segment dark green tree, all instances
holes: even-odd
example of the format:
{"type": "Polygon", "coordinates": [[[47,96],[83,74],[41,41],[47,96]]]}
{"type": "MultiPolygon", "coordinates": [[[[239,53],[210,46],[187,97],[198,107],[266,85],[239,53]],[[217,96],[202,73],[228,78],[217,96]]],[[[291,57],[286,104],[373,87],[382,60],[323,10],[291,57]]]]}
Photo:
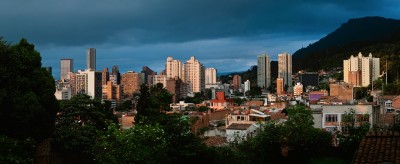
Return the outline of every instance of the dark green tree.
{"type": "Polygon", "coordinates": [[[56,128],[52,138],[54,147],[62,154],[75,156],[92,159],[91,158],[92,149],[95,144],[97,137],[98,131],[102,131],[106,129],[110,123],[116,122],[111,110],[103,105],[100,100],[94,99],[90,99],[90,96],[83,94],[79,94],[79,95],[72,97],[71,100],[64,100],[60,102],[61,108],[58,113],[56,121],[56,128]]]}
{"type": "Polygon", "coordinates": [[[4,41],[0,38],[0,107],[0,133],[13,138],[23,139],[29,137],[31,137],[38,141],[39,141],[51,135],[54,130],[55,115],[59,108],[59,105],[54,95],[55,89],[54,80],[50,74],[45,69],[41,68],[41,58],[39,52],[36,51],[33,44],[28,43],[27,39],[22,39],[18,44],[12,45],[4,41]]]}

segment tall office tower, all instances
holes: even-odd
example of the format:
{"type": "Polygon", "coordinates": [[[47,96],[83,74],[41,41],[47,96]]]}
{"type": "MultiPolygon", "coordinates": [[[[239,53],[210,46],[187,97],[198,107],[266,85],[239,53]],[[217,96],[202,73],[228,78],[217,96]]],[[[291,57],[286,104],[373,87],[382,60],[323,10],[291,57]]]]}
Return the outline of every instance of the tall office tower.
{"type": "Polygon", "coordinates": [[[277,89],[276,87],[277,95],[285,94],[284,93],[284,88],[285,84],[284,83],[284,79],[280,77],[281,78],[277,78],[276,83],[277,89]]]}
{"type": "Polygon", "coordinates": [[[87,69],[90,70],[94,70],[95,72],[96,68],[96,49],[94,48],[88,48],[87,51],[87,61],[85,62],[87,62],[86,66],[87,64],[87,69]]]}
{"type": "Polygon", "coordinates": [[[241,86],[242,80],[240,76],[241,75],[234,75],[233,80],[234,91],[235,90],[239,90],[241,86]]]}
{"type": "Polygon", "coordinates": [[[347,60],[343,60],[343,75],[344,82],[355,85],[356,86],[361,86],[366,87],[370,84],[380,76],[380,58],[373,58],[371,52],[368,57],[363,57],[361,53],[361,51],[355,58],[353,55],[347,60]]]}
{"type": "Polygon", "coordinates": [[[61,81],[70,80],[68,73],[71,72],[73,72],[73,59],[61,59],[60,63],[61,67],[60,71],[61,73],[61,77],[60,75],[61,81]]]}
{"type": "Polygon", "coordinates": [[[112,71],[109,78],[111,82],[112,80],[113,84],[120,84],[121,82],[121,77],[120,73],[118,69],[118,66],[113,66],[112,69],[112,71]]]}
{"type": "Polygon", "coordinates": [[[200,92],[204,90],[205,88],[205,81],[204,79],[205,75],[204,70],[204,66],[193,56],[186,62],[185,67],[185,79],[186,81],[189,85],[188,92],[200,92]]]}
{"type": "Polygon", "coordinates": [[[291,88],[292,84],[292,58],[291,54],[285,52],[282,54],[278,54],[278,77],[283,78],[284,82],[284,84],[291,88]]]}
{"type": "Polygon", "coordinates": [[[257,57],[258,60],[257,65],[257,86],[261,87],[262,88],[268,88],[271,84],[271,72],[270,59],[269,55],[265,54],[262,54],[257,57]]]}
{"type": "Polygon", "coordinates": [[[144,74],[144,79],[143,79],[146,84],[149,84],[149,80],[148,79],[149,75],[156,75],[157,73],[153,71],[153,70],[146,66],[143,66],[142,69],[141,73],[144,74]]]}
{"type": "Polygon", "coordinates": [[[83,93],[89,95],[92,99],[96,98],[101,99],[102,97],[102,72],[97,72],[93,70],[86,70],[84,71],[79,71],[76,75],[76,80],[75,78],[76,84],[76,92],[79,93],[83,93]]]}
{"type": "Polygon", "coordinates": [[[167,57],[167,60],[165,66],[165,71],[168,79],[169,78],[173,78],[177,77],[183,80],[184,78],[184,64],[182,64],[179,60],[175,60],[171,57],[167,57]]]}
{"type": "Polygon", "coordinates": [[[104,68],[104,69],[102,73],[102,85],[107,85],[107,83],[109,80],[109,72],[108,68],[104,68]]]}
{"type": "Polygon", "coordinates": [[[134,93],[138,93],[140,91],[141,79],[141,74],[133,71],[128,71],[127,73],[123,74],[122,73],[121,84],[124,95],[124,97],[132,97],[134,93]]]}
{"type": "Polygon", "coordinates": [[[250,91],[250,86],[251,88],[250,82],[251,81],[247,80],[244,82],[244,92],[250,91]]]}
{"type": "Polygon", "coordinates": [[[205,71],[205,84],[216,84],[217,72],[218,71],[214,68],[206,68],[205,71]]]}

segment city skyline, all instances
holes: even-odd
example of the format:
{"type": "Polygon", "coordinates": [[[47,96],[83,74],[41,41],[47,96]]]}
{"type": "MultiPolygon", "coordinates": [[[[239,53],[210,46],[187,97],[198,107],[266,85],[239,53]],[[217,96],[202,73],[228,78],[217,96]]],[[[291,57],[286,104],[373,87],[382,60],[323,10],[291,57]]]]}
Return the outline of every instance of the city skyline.
{"type": "Polygon", "coordinates": [[[5,1],[0,7],[0,12],[4,15],[8,15],[3,20],[1,36],[14,43],[22,38],[26,38],[36,46],[37,50],[41,53],[43,66],[52,66],[54,78],[58,78],[60,70],[58,65],[61,58],[74,58],[74,69],[86,69],[85,49],[89,47],[97,48],[97,71],[113,65],[119,65],[121,73],[131,70],[140,71],[142,66],[147,66],[158,73],[164,68],[165,58],[172,55],[176,59],[183,61],[191,56],[195,56],[207,67],[212,67],[217,69],[221,72],[244,71],[256,64],[256,56],[263,53],[270,54],[271,60],[276,61],[279,53],[286,51],[291,54],[297,50],[314,42],[331,32],[350,19],[368,16],[379,16],[396,19],[400,19],[399,4],[392,0],[376,1],[309,1],[305,2],[295,1],[286,1],[282,2],[272,1],[212,1],[208,0],[192,3],[183,3],[179,0],[163,1],[130,1],[122,3],[110,3],[106,1],[80,1],[56,2],[45,0],[31,2],[5,1]],[[94,6],[89,9],[85,6],[94,6]]]}

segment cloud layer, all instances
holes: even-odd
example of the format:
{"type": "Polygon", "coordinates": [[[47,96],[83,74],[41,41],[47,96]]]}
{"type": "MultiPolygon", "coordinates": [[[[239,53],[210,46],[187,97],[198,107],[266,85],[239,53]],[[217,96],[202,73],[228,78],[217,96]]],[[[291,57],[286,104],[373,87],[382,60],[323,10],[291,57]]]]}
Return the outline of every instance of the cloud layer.
{"type": "Polygon", "coordinates": [[[20,1],[6,0],[0,7],[1,21],[0,34],[4,39],[16,42],[23,37],[34,43],[42,54],[43,65],[52,65],[55,77],[59,77],[59,59],[69,57],[75,58],[75,68],[84,69],[85,49],[89,47],[96,47],[98,55],[97,64],[99,70],[114,65],[119,65],[122,71],[129,70],[140,71],[141,66],[146,65],[157,71],[161,71],[167,56],[172,56],[183,61],[188,60],[190,56],[195,56],[208,67],[216,67],[221,72],[246,70],[254,63],[258,54],[265,52],[275,58],[278,53],[285,51],[292,53],[299,48],[315,41],[338,27],[349,19],[366,16],[380,16],[398,19],[400,15],[400,4],[393,0],[373,1],[357,0],[353,1],[339,0],[331,2],[326,0],[310,0],[305,2],[298,0],[269,1],[261,0],[248,1],[238,0],[194,0],[190,1],[180,0],[113,0],[88,0],[82,1],[76,0],[62,1],[44,0],[30,1],[26,0],[20,1]]]}

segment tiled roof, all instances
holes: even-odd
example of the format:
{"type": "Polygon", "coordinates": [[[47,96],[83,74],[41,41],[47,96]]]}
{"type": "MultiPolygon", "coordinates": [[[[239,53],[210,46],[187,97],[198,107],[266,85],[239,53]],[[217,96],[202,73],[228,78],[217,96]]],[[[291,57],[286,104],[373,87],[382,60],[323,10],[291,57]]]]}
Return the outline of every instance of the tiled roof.
{"type": "Polygon", "coordinates": [[[239,130],[246,130],[253,124],[243,124],[233,123],[226,128],[226,129],[239,130]]]}
{"type": "Polygon", "coordinates": [[[354,164],[363,163],[361,164],[368,163],[400,163],[400,132],[369,132],[362,140],[356,153],[353,160],[354,164]]]}
{"type": "Polygon", "coordinates": [[[226,144],[226,137],[214,136],[210,136],[212,137],[206,137],[208,138],[204,140],[203,143],[208,146],[222,146],[226,144]]]}

